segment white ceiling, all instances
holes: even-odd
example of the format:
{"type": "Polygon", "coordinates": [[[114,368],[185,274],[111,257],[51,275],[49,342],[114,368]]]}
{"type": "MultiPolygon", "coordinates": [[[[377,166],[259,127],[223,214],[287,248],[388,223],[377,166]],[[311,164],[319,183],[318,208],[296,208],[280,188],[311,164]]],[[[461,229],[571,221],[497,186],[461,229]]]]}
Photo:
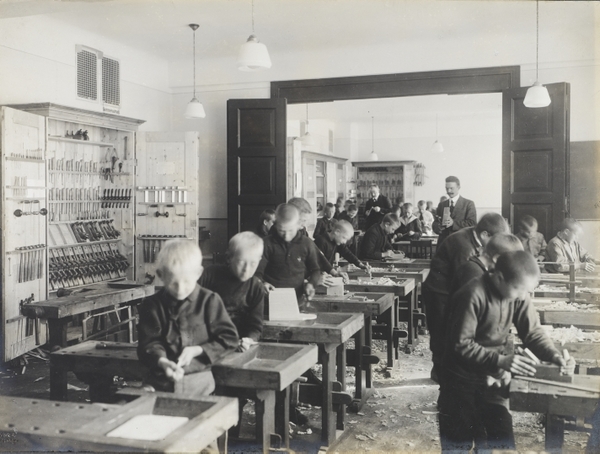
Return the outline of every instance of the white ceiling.
{"type": "MultiPolygon", "coordinates": [[[[530,0],[317,0],[255,0],[255,30],[259,39],[267,44],[271,52],[284,52],[288,50],[309,50],[321,47],[336,48],[420,39],[449,39],[455,36],[478,36],[483,33],[504,35],[517,30],[535,28],[535,2],[530,0]]],[[[191,33],[187,25],[192,22],[199,23],[198,38],[198,53],[204,57],[233,56],[251,32],[251,0],[1,0],[0,5],[0,18],[47,14],[58,19],[169,60],[188,58],[191,38],[191,33]]],[[[544,26],[550,27],[565,20],[558,4],[566,2],[543,2],[540,14],[546,14],[544,26]]],[[[575,5],[568,8],[580,15],[584,9],[575,5]]],[[[572,4],[590,2],[567,2],[572,4]]]]}

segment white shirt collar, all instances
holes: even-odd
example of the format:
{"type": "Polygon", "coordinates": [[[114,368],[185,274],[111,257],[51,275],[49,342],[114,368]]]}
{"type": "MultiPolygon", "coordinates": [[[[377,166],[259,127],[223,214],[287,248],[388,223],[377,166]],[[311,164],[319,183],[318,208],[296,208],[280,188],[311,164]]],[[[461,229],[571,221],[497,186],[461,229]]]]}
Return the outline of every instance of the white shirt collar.
{"type": "Polygon", "coordinates": [[[454,197],[450,199],[449,200],[449,204],[451,200],[452,201],[454,205],[455,207],[457,203],[457,202],[460,197],[460,194],[459,194],[454,197]]]}

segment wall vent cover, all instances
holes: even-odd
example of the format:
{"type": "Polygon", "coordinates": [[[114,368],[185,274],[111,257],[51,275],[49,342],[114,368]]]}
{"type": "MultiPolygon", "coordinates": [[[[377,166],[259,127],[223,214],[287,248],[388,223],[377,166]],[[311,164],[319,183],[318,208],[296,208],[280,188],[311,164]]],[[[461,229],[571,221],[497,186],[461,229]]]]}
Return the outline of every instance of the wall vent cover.
{"type": "Polygon", "coordinates": [[[103,102],[112,106],[120,106],[120,65],[119,61],[108,57],[102,57],[102,88],[103,102]]]}
{"type": "Polygon", "coordinates": [[[97,54],[83,49],[77,52],[77,96],[81,98],[92,100],[98,100],[97,77],[97,54]]]}

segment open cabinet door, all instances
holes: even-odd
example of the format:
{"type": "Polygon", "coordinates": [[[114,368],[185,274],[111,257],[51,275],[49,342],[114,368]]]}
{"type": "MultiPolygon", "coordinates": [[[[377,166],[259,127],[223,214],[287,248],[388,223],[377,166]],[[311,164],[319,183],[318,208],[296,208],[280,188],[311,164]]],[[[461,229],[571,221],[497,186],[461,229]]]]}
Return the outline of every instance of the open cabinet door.
{"type": "Polygon", "coordinates": [[[286,201],[286,177],[287,173],[286,150],[286,99],[282,98],[272,99],[239,99],[227,100],[227,126],[228,228],[228,238],[241,231],[256,229],[260,214],[266,209],[274,209],[277,205],[286,201]]]}
{"type": "Polygon", "coordinates": [[[177,237],[182,237],[198,241],[198,177],[199,137],[197,132],[138,132],[136,136],[136,237],[136,281],[141,282],[151,282],[157,285],[163,284],[156,275],[155,264],[158,253],[167,240],[177,237]]]}
{"type": "Polygon", "coordinates": [[[512,89],[503,91],[503,144],[502,165],[503,169],[502,186],[502,214],[516,228],[516,223],[523,216],[528,214],[537,219],[540,231],[548,240],[554,236],[561,222],[568,213],[569,163],[569,147],[570,85],[566,83],[547,84],[552,104],[543,108],[527,108],[522,104],[528,87],[512,89]]]}
{"type": "Polygon", "coordinates": [[[47,217],[40,212],[47,209],[46,188],[46,119],[41,116],[6,107],[0,107],[0,155],[3,163],[0,170],[1,218],[1,258],[2,280],[1,284],[2,298],[0,303],[2,323],[0,330],[1,361],[9,361],[47,342],[46,320],[24,317],[21,310],[25,303],[47,300],[47,234],[47,217]]]}

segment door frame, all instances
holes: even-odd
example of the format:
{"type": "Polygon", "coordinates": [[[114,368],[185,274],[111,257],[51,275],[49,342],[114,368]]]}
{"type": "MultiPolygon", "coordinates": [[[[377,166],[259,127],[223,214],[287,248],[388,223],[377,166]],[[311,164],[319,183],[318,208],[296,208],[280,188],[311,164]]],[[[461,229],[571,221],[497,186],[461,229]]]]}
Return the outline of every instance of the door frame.
{"type": "Polygon", "coordinates": [[[404,73],[346,77],[281,81],[271,81],[271,98],[286,98],[288,104],[326,102],[338,100],[345,100],[447,94],[462,94],[499,93],[506,89],[520,87],[520,65],[510,66],[404,73]]]}

